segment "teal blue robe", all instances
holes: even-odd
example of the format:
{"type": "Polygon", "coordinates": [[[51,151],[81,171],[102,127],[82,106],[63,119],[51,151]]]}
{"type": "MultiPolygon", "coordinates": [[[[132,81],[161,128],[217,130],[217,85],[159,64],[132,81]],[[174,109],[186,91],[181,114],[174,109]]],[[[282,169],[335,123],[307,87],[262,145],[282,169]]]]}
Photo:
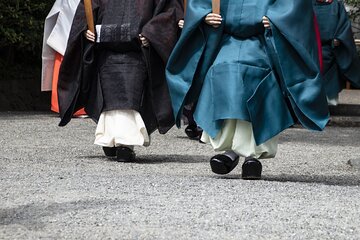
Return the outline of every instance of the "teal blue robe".
{"type": "Polygon", "coordinates": [[[220,28],[214,28],[204,23],[205,16],[211,12],[211,0],[189,0],[183,32],[168,62],[166,74],[176,121],[179,127],[183,105],[192,102],[197,102],[194,117],[199,126],[214,139],[222,127],[224,119],[238,119],[252,122],[255,140],[258,145],[266,141],[292,125],[298,120],[304,127],[315,130],[323,130],[329,118],[326,98],[319,69],[318,52],[314,28],[312,5],[311,0],[304,1],[294,0],[221,0],[221,14],[224,20],[220,28]],[[271,31],[263,29],[262,16],[267,16],[271,22],[271,31]]]}
{"type": "Polygon", "coordinates": [[[314,0],[314,10],[318,20],[321,39],[322,43],[323,59],[323,70],[326,92],[330,99],[336,98],[338,94],[345,86],[345,81],[349,80],[353,86],[360,88],[360,62],[355,45],[350,21],[342,1],[333,0],[331,3],[321,3],[314,0]],[[338,39],[341,43],[339,47],[334,47],[333,42],[334,39],[338,39]]]}

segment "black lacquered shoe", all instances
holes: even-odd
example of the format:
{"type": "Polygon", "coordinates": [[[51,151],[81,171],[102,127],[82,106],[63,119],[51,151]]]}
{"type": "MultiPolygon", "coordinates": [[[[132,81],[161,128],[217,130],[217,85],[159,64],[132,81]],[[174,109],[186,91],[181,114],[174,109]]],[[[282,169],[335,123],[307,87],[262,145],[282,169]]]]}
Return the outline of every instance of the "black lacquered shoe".
{"type": "Polygon", "coordinates": [[[189,125],[185,128],[185,132],[187,136],[191,139],[200,139],[201,136],[203,131],[201,128],[195,125],[189,125]]]}
{"type": "Polygon", "coordinates": [[[213,172],[217,174],[226,174],[231,172],[238,164],[239,160],[239,156],[233,151],[226,151],[225,153],[216,155],[211,158],[210,161],[210,165],[213,172]]]}
{"type": "Polygon", "coordinates": [[[116,155],[116,149],[117,151],[116,147],[102,147],[104,152],[105,156],[110,157],[115,157],[116,155]]]}
{"type": "Polygon", "coordinates": [[[242,166],[242,179],[249,180],[257,180],[261,179],[262,168],[262,164],[261,163],[258,159],[249,157],[251,158],[246,158],[242,166]]]}
{"type": "Polygon", "coordinates": [[[127,147],[123,146],[119,146],[121,147],[116,147],[116,161],[121,162],[133,162],[135,159],[135,152],[131,149],[127,147]]]}

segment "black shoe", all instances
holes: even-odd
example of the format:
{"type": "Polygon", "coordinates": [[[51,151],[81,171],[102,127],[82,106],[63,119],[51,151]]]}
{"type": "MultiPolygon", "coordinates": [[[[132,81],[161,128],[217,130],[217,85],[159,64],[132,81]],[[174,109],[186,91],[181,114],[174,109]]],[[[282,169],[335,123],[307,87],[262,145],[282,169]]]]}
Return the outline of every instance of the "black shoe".
{"type": "Polygon", "coordinates": [[[258,159],[254,158],[246,158],[246,159],[242,166],[242,179],[249,180],[256,180],[261,179],[262,168],[262,164],[261,163],[258,159]]]}
{"type": "Polygon", "coordinates": [[[135,152],[131,149],[127,147],[123,146],[119,146],[121,147],[116,147],[116,160],[119,162],[131,162],[135,160],[135,152]]]}
{"type": "Polygon", "coordinates": [[[191,139],[200,139],[201,136],[203,131],[202,130],[201,128],[196,125],[189,125],[185,128],[185,132],[187,136],[191,139]]]}
{"type": "Polygon", "coordinates": [[[231,151],[226,151],[225,153],[216,155],[211,158],[210,161],[210,165],[213,172],[217,174],[226,174],[231,172],[237,165],[239,161],[239,157],[235,152],[231,151]]]}
{"type": "Polygon", "coordinates": [[[105,154],[105,156],[110,157],[115,157],[116,155],[116,149],[117,151],[116,147],[102,147],[105,154]]]}

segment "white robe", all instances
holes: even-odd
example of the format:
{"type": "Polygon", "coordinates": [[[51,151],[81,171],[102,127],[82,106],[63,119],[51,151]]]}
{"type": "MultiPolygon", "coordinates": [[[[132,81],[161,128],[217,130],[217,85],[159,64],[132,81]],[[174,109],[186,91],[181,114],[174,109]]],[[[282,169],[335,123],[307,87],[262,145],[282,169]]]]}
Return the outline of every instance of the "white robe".
{"type": "Polygon", "coordinates": [[[70,33],[72,22],[77,8],[79,4],[80,0],[56,0],[53,6],[45,20],[44,31],[43,43],[42,56],[42,74],[41,91],[52,91],[52,86],[53,72],[55,56],[56,52],[61,53],[59,54],[64,55],[66,50],[68,38],[70,33]]]}

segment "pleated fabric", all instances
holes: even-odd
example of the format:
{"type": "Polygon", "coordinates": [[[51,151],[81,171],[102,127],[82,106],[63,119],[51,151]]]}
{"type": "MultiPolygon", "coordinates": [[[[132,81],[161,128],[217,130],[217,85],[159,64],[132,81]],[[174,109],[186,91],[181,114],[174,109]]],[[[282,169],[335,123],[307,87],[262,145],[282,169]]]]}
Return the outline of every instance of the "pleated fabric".
{"type": "Polygon", "coordinates": [[[262,144],[257,146],[255,140],[251,123],[246,121],[233,119],[229,119],[224,121],[224,125],[223,126],[215,138],[211,138],[206,132],[203,132],[201,139],[203,142],[211,144],[215,151],[223,151],[232,150],[241,156],[246,157],[252,157],[260,159],[269,158],[274,158],[277,152],[278,140],[278,136],[273,137],[262,144]]]}
{"type": "Polygon", "coordinates": [[[114,110],[112,111],[106,111],[101,114],[97,126],[95,136],[95,140],[94,144],[107,147],[128,146],[149,146],[150,142],[150,139],[143,120],[138,112],[134,110],[114,110]]]}

